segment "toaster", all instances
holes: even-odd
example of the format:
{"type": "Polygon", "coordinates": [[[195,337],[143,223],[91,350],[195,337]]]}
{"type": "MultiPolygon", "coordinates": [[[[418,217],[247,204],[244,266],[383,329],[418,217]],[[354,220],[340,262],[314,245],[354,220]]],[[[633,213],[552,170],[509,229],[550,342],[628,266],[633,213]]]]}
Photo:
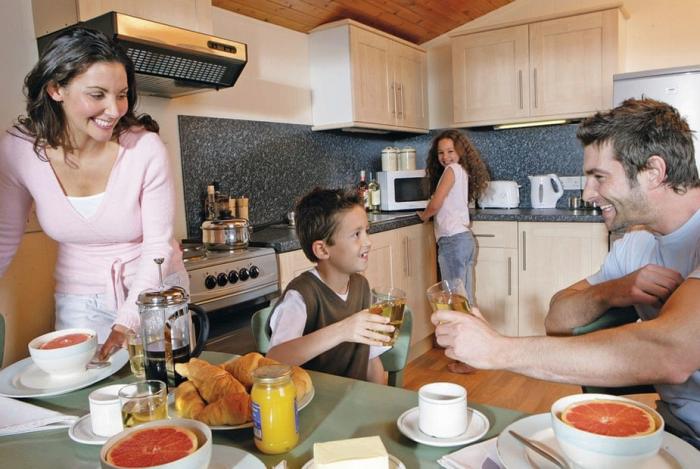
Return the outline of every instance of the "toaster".
{"type": "Polygon", "coordinates": [[[519,205],[519,186],[516,181],[490,181],[485,191],[478,199],[478,203],[481,208],[517,208],[519,205]]]}

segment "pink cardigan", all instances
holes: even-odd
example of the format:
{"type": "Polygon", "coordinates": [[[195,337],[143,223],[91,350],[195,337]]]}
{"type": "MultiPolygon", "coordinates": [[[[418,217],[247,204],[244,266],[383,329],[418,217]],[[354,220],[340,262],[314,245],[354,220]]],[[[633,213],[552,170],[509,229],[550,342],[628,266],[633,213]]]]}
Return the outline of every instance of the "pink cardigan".
{"type": "Polygon", "coordinates": [[[128,131],[119,138],[120,150],[109,177],[101,206],[92,217],[85,219],[73,207],[66,197],[49,163],[38,159],[32,148],[32,142],[18,136],[19,132],[15,128],[0,138],[0,277],[5,273],[16,251],[24,231],[26,217],[34,200],[39,221],[45,233],[58,242],[58,256],[55,270],[56,292],[76,294],[106,294],[107,304],[117,310],[116,323],[132,328],[139,324],[138,309],[135,303],[139,293],[145,289],[158,287],[158,273],[154,258],[165,257],[163,276],[176,272],[185,272],[179,247],[173,236],[175,192],[166,149],[157,134],[145,131],[128,131]]]}

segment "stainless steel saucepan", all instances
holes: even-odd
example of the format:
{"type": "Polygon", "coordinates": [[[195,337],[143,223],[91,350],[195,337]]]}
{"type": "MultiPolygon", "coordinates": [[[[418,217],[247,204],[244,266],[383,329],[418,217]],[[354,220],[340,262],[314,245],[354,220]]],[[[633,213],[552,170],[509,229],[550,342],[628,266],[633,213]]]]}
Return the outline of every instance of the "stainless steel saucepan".
{"type": "Polygon", "coordinates": [[[210,251],[227,251],[237,249],[246,249],[250,238],[251,228],[248,220],[240,218],[230,218],[232,219],[212,220],[207,220],[201,225],[203,243],[206,249],[210,251]]]}

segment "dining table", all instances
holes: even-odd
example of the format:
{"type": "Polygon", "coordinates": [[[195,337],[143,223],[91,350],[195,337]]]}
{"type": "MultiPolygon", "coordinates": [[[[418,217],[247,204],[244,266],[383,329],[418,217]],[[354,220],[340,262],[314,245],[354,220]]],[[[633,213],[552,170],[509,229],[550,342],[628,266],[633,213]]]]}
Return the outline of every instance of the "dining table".
{"type": "MultiPolygon", "coordinates": [[[[299,443],[295,448],[285,454],[269,455],[259,452],[254,443],[252,428],[213,430],[213,444],[232,446],[250,453],[262,461],[268,469],[285,460],[289,469],[300,468],[313,458],[313,444],[319,442],[376,435],[380,436],[388,452],[403,462],[407,469],[422,468],[438,468],[437,459],[457,450],[461,447],[435,447],[417,443],[402,434],[397,425],[397,419],[406,411],[418,405],[418,393],[412,390],[381,385],[319,372],[309,371],[314,389],[313,398],[306,407],[299,411],[299,443]]],[[[77,443],[70,439],[66,428],[0,437],[0,466],[10,468],[48,468],[95,469],[100,467],[100,446],[77,443]]],[[[136,380],[127,364],[112,376],[84,388],[56,396],[26,399],[30,403],[67,414],[82,416],[89,412],[88,395],[94,390],[107,385],[132,382],[136,380]]],[[[479,411],[489,420],[490,429],[479,441],[496,436],[507,426],[526,415],[517,411],[469,402],[469,406],[479,411]]],[[[221,363],[231,358],[232,354],[204,351],[200,358],[215,364],[221,363]]]]}

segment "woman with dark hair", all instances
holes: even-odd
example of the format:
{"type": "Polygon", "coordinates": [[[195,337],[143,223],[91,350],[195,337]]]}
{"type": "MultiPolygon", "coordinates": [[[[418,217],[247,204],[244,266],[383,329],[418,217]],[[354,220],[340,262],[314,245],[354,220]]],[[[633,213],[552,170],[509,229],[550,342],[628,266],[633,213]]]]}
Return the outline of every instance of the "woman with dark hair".
{"type": "Polygon", "coordinates": [[[174,187],[166,149],[157,134],[159,125],[147,115],[135,116],[134,109],[137,100],[133,65],[122,49],[101,33],[83,28],[73,28],[59,35],[45,51],[25,79],[24,90],[27,99],[26,114],[0,139],[0,277],[7,270],[23,234],[26,217],[34,200],[38,218],[45,233],[59,243],[55,274],[56,328],[89,327],[97,331],[101,347],[100,354],[103,359],[123,344],[127,333],[137,328],[139,321],[136,298],[142,290],[159,286],[159,277],[154,258],[164,258],[163,273],[168,284],[188,287],[188,280],[179,248],[173,237],[174,207],[174,187]]]}

